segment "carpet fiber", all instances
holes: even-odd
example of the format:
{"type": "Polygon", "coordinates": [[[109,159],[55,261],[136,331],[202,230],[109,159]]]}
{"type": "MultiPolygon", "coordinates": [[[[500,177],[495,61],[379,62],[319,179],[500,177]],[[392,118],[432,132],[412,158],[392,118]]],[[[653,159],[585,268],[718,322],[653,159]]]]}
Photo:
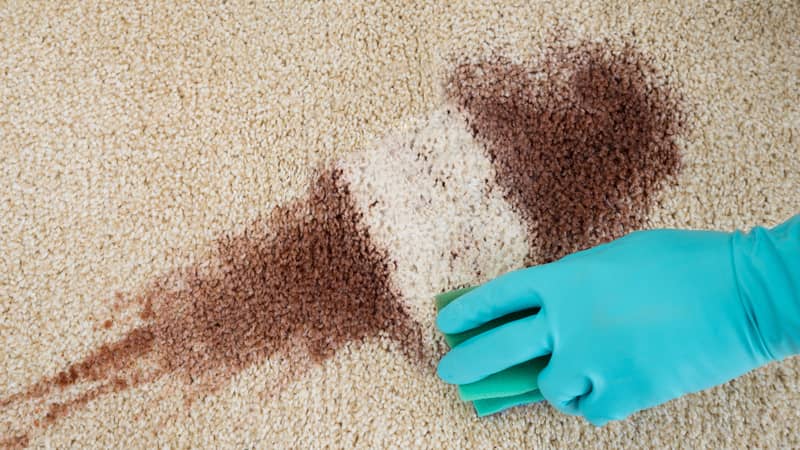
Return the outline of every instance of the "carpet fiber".
{"type": "Polygon", "coordinates": [[[779,223],[800,211],[800,5],[796,2],[749,3],[587,2],[416,2],[400,7],[389,2],[220,2],[3,2],[0,12],[0,353],[0,447],[246,448],[345,447],[800,447],[800,359],[772,364],[722,386],[684,397],[599,429],[538,403],[482,419],[435,375],[435,364],[447,347],[433,326],[435,293],[483,282],[513,268],[546,262],[637,229],[659,227],[730,229],[779,223]]]}

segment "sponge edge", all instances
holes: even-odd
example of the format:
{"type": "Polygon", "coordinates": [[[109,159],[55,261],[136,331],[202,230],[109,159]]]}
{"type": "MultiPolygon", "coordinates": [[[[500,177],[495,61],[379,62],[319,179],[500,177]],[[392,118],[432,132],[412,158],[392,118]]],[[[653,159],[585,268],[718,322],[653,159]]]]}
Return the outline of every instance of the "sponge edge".
{"type": "Polygon", "coordinates": [[[513,407],[539,402],[545,400],[539,390],[534,391],[507,397],[501,397],[478,400],[472,402],[478,416],[482,417],[494,414],[513,407]]]}
{"type": "MultiPolygon", "coordinates": [[[[543,400],[537,384],[538,375],[547,363],[549,357],[541,357],[509,368],[473,383],[458,386],[459,396],[463,401],[472,401],[479,417],[493,414],[509,408],[543,400]]],[[[536,312],[528,311],[521,311],[494,320],[474,329],[459,334],[445,334],[445,339],[449,346],[453,347],[470,338],[502,324],[528,316],[536,312]]],[[[438,295],[435,300],[437,312],[462,295],[474,289],[474,287],[467,287],[438,295]]]]}
{"type": "Polygon", "coordinates": [[[476,382],[458,386],[460,398],[465,401],[473,401],[491,398],[516,396],[538,389],[538,374],[547,364],[548,358],[538,358],[512,367],[476,382]]]}

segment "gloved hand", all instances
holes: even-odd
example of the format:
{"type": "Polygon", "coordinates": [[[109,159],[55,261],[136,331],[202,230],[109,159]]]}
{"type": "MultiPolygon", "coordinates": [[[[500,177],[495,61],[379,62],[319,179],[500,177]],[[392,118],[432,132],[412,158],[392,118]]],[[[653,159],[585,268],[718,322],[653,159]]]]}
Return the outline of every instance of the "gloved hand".
{"type": "Polygon", "coordinates": [[[538,313],[492,329],[457,346],[441,360],[438,371],[443,381],[460,384],[473,382],[511,366],[549,353],[552,357],[537,379],[543,397],[562,412],[581,415],[597,426],[688,393],[695,392],[727,381],[759,366],[800,352],[800,215],[791,220],[773,229],[755,228],[750,233],[662,230],[636,232],[613,242],[568,256],[557,262],[508,273],[464,295],[441,311],[436,322],[444,333],[458,333],[507,314],[529,308],[541,308],[538,313]]]}

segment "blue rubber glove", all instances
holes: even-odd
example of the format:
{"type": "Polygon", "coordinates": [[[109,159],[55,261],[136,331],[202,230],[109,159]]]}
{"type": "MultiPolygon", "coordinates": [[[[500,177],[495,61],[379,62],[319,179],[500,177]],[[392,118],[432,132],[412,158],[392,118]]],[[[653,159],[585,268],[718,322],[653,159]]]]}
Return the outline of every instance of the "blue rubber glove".
{"type": "Polygon", "coordinates": [[[445,382],[461,384],[473,382],[520,362],[548,354],[552,357],[537,379],[543,397],[562,412],[583,416],[597,427],[688,393],[699,391],[725,382],[773,360],[779,360],[800,352],[800,215],[787,222],[773,229],[757,228],[748,233],[664,230],[640,231],[604,245],[571,255],[556,262],[506,274],[468,293],[442,310],[436,322],[444,333],[458,333],[515,311],[541,307],[537,314],[494,328],[455,347],[440,361],[438,374],[445,382]]]}

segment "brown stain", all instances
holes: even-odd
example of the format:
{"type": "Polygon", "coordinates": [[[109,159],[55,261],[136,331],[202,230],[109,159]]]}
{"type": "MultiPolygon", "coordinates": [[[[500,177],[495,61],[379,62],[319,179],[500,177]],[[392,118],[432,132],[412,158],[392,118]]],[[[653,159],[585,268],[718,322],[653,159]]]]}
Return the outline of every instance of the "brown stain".
{"type": "Polygon", "coordinates": [[[390,283],[390,270],[386,254],[372,242],[339,169],[322,170],[305,198],[273,210],[270,215],[251,224],[242,233],[221,237],[212,257],[162,276],[133,297],[142,306],[140,317],[144,323],[113,343],[102,345],[80,361],[20,392],[0,401],[0,406],[23,400],[39,398],[49,404],[42,424],[50,424],[101,395],[117,392],[175,373],[188,385],[205,392],[219,388],[240,371],[267,358],[279,356],[285,369],[296,376],[310,363],[320,363],[348,343],[381,336],[396,342],[408,358],[423,361],[421,331],[404,309],[390,283]],[[62,402],[52,398],[78,386],[83,389],[62,402]]]}
{"type": "Polygon", "coordinates": [[[23,434],[14,436],[7,439],[0,440],[0,449],[19,449],[27,447],[29,444],[29,439],[28,435],[23,434]]]}
{"type": "Polygon", "coordinates": [[[176,284],[167,283],[145,296],[144,316],[152,317],[153,329],[158,341],[163,365],[170,370],[179,370],[188,377],[200,377],[216,368],[233,373],[274,354],[299,354],[318,362],[330,357],[346,343],[384,334],[403,344],[406,349],[414,347],[413,324],[390,285],[390,271],[386,255],[373,244],[338,169],[323,173],[311,190],[307,199],[291,207],[278,207],[266,221],[253,224],[244,233],[219,240],[217,265],[191,268],[180,273],[176,284]]]}
{"type": "Polygon", "coordinates": [[[541,60],[523,65],[498,57],[484,62],[458,65],[448,84],[448,95],[467,115],[474,133],[485,142],[495,169],[497,181],[514,207],[519,210],[528,224],[534,263],[550,262],[573,252],[614,239],[643,226],[658,191],[666,183],[674,182],[680,167],[680,154],[677,139],[686,128],[680,97],[663,82],[663,77],[650,60],[629,44],[616,47],[607,42],[582,42],[573,46],[562,45],[556,40],[545,52],[541,60]]]}

